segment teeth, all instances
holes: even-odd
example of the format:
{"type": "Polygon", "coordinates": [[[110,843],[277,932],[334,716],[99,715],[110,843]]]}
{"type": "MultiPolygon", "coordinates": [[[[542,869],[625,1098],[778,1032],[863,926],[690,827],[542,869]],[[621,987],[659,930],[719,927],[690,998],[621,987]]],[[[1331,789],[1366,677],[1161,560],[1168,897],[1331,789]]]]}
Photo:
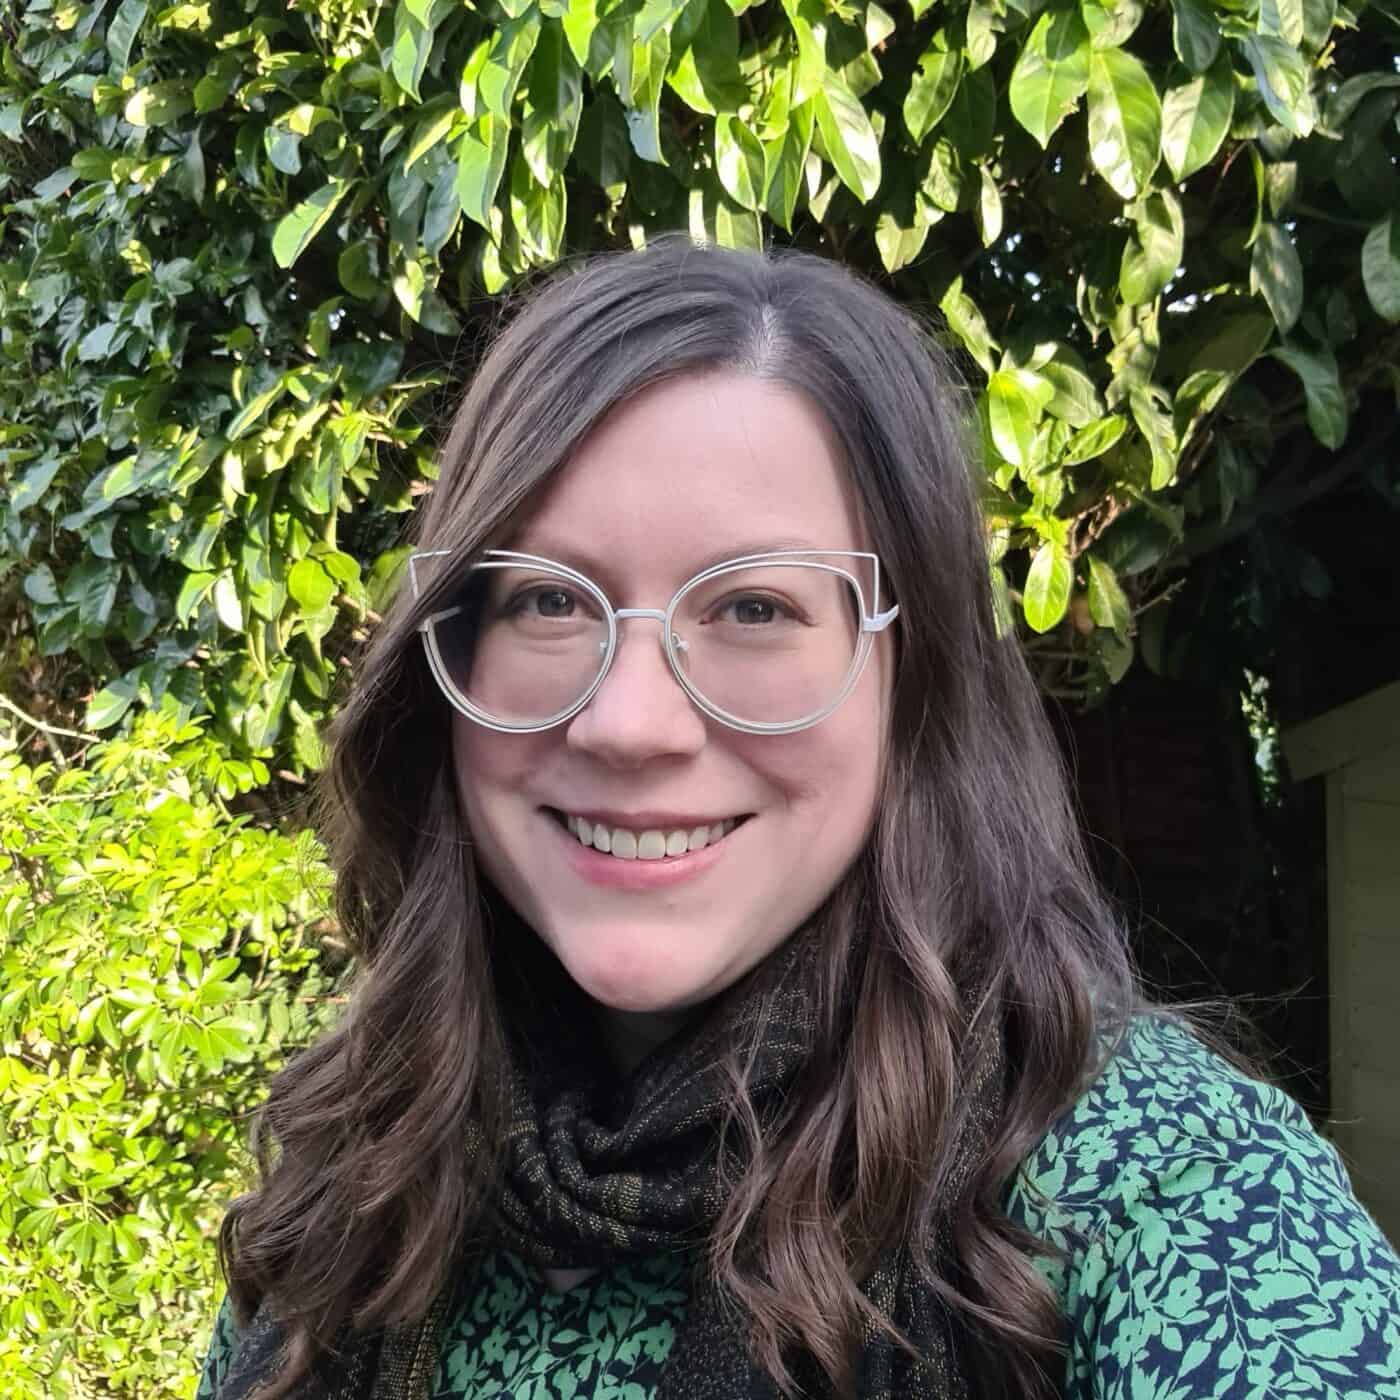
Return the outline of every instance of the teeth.
{"type": "Polygon", "coordinates": [[[678,857],[716,843],[733,830],[738,822],[732,818],[687,830],[679,829],[668,832],[651,829],[639,833],[621,828],[612,829],[601,823],[593,823],[584,817],[566,815],[566,828],[584,845],[623,859],[658,860],[668,857],[678,857]]]}

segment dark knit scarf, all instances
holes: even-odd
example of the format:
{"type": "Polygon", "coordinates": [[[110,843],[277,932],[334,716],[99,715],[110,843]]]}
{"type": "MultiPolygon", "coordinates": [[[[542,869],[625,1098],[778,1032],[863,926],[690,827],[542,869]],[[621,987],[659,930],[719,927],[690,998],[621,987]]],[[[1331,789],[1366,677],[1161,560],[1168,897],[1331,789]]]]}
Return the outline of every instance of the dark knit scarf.
{"type": "MultiPolygon", "coordinates": [[[[737,1007],[653,1054],[622,1086],[590,1062],[587,1046],[548,1005],[522,1051],[513,1084],[513,1112],[496,1242],[539,1267],[603,1266],[615,1258],[699,1249],[723,1202],[716,1147],[732,1094],[719,1058],[736,1037],[758,1046],[748,1081],[761,1122],[770,1120],[809,1062],[816,1024],[810,979],[817,960],[801,934],[778,953],[737,1007]]],[[[871,1325],[862,1341],[856,1372],[859,1400],[955,1400],[971,1393],[959,1357],[959,1329],[944,1303],[917,1275],[906,1247],[889,1248],[862,1287],[868,1298],[919,1349],[921,1364],[871,1325]]],[[[460,1298],[461,1276],[418,1325],[349,1336],[299,1394],[319,1400],[424,1400],[436,1368],[444,1326],[460,1298]]],[[[737,1307],[704,1282],[695,1290],[655,1400],[777,1400],[777,1387],[750,1359],[737,1307]]],[[[959,1195],[984,1151],[1002,1107],[1004,1061],[1000,1033],[989,1029],[968,1050],[960,1141],[947,1191],[959,1195]]],[[[218,1400],[244,1400],[284,1357],[282,1332],[263,1308],[243,1336],[218,1400]]],[[[929,1240],[934,1267],[947,1258],[946,1229],[934,1223],[929,1240]]],[[[810,1371],[811,1394],[826,1392],[810,1371]]]]}

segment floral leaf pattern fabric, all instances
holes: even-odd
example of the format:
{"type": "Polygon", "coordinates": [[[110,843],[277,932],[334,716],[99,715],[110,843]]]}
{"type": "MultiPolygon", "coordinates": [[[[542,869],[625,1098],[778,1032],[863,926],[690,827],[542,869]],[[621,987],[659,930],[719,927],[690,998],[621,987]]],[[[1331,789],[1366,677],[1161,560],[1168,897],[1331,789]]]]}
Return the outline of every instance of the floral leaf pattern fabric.
{"type": "MultiPolygon", "coordinates": [[[[1005,1197],[1009,1215],[1062,1252],[1039,1265],[1064,1305],[1068,1348],[1062,1393],[1068,1400],[1261,1400],[1293,1395],[1318,1400],[1400,1400],[1400,1260],[1354,1196],[1339,1157],[1288,1095],[1241,1075],[1168,1016],[1140,1018],[1112,1063],[1027,1158],[1005,1197]]],[[[448,1324],[429,1400],[651,1400],[686,1309],[688,1265],[676,1256],[620,1263],[563,1294],[552,1293],[535,1271],[503,1251],[484,1259],[448,1324]]],[[[226,1306],[219,1314],[197,1400],[214,1400],[236,1341],[226,1306]]]]}
{"type": "Polygon", "coordinates": [[[1170,1018],[1143,1018],[1107,1070],[1027,1160],[1009,1196],[1008,1211],[1034,1233],[1067,1251],[1063,1262],[1044,1266],[1064,1303],[1070,1334],[1065,1394],[1075,1400],[1163,1400],[1296,1396],[1330,1400],[1400,1400],[1400,1260],[1354,1196],[1339,1157],[1288,1095],[1240,1075],[1170,1018]]]}

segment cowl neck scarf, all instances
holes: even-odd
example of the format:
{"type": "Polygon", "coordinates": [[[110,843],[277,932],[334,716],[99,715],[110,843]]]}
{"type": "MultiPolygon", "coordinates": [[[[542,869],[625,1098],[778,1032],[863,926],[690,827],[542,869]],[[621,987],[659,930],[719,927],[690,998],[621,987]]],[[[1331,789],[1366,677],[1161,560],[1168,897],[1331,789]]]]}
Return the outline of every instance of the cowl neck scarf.
{"type": "MultiPolygon", "coordinates": [[[[696,1256],[724,1201],[718,1145],[733,1093],[722,1055],[735,1042],[754,1046],[747,1083],[760,1123],[772,1120],[811,1059],[816,1021],[812,935],[804,931],[777,951],[735,1004],[650,1055],[631,1076],[619,1082],[552,999],[536,1000],[534,1016],[519,1029],[511,1081],[512,1116],[493,1242],[540,1268],[602,1267],[623,1257],[682,1251],[696,1256]]],[[[870,1324],[862,1337],[855,1368],[857,1400],[959,1400],[972,1392],[960,1355],[960,1325],[934,1290],[920,1277],[905,1243],[897,1243],[883,1252],[861,1289],[919,1352],[919,1362],[870,1324]]],[[[428,1400],[445,1325],[470,1283],[470,1269],[460,1269],[419,1323],[364,1333],[346,1332],[298,1394],[314,1400],[428,1400]]],[[[777,1385],[750,1357],[740,1310],[700,1273],[654,1400],[778,1400],[777,1385]]],[[[949,1200],[959,1196],[985,1150],[1003,1106],[1004,1052],[999,1032],[989,1027],[970,1040],[964,1060],[964,1099],[956,1160],[946,1182],[949,1200]]],[[[282,1364],[285,1337],[266,1303],[244,1331],[217,1400],[244,1400],[282,1364]]],[[[935,1270],[947,1257],[946,1224],[931,1221],[927,1247],[935,1270]]],[[[797,1374],[812,1378],[804,1394],[823,1397],[830,1391],[813,1367],[800,1365],[797,1374]]]]}

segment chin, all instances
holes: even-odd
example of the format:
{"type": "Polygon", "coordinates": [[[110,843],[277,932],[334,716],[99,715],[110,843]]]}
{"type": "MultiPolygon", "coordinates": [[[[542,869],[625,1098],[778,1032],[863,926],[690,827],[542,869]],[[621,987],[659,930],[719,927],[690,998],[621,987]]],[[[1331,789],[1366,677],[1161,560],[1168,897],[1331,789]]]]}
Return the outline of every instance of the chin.
{"type": "Polygon", "coordinates": [[[654,929],[622,936],[580,939],[573,937],[551,940],[554,950],[570,977],[590,999],[611,1010],[630,1013],[658,1013],[682,1010],[707,998],[716,979],[713,969],[699,967],[664,946],[671,938],[654,929]]]}

